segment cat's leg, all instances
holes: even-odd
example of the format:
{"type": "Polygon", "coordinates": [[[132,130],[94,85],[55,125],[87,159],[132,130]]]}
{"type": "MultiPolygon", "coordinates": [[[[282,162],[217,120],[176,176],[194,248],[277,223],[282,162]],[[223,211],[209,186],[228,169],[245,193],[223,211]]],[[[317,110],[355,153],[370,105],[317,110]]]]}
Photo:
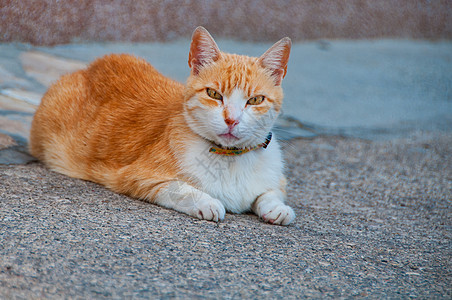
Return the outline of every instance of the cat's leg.
{"type": "Polygon", "coordinates": [[[281,190],[272,190],[266,192],[258,197],[252,205],[252,209],[256,215],[260,217],[266,222],[273,224],[284,225],[288,225],[295,219],[295,214],[292,208],[284,204],[283,200],[285,196],[281,190]]]}
{"type": "Polygon", "coordinates": [[[158,190],[154,196],[153,202],[161,206],[175,210],[200,219],[209,220],[217,222],[223,220],[225,216],[225,209],[223,204],[218,200],[188,184],[182,181],[175,180],[175,181],[166,182],[156,187],[158,190]]]}

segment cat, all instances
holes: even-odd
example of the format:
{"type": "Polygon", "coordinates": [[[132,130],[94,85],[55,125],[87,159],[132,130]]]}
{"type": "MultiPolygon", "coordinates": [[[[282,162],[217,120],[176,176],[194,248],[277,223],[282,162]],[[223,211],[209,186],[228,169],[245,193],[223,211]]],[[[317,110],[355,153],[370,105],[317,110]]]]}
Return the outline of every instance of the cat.
{"type": "Polygon", "coordinates": [[[193,32],[188,63],[191,71],[185,86],[162,75],[144,60],[125,54],[111,54],[95,60],[86,69],[62,76],[44,95],[33,119],[30,135],[30,153],[55,171],[69,176],[99,183],[116,192],[140,199],[202,219],[218,222],[224,219],[226,212],[237,213],[252,211],[266,222],[273,224],[288,225],[296,218],[293,209],[284,203],[286,179],[283,174],[283,161],[280,146],[270,131],[281,109],[283,97],[281,82],[286,73],[292,41],[286,37],[277,42],[259,58],[221,52],[209,32],[204,27],[199,27],[193,32]]]}

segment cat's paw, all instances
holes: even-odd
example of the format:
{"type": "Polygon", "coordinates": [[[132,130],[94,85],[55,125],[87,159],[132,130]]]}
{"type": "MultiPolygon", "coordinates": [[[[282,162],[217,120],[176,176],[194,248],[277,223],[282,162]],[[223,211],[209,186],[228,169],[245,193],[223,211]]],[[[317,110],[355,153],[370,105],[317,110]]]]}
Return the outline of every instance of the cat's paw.
{"type": "Polygon", "coordinates": [[[295,214],[292,208],[280,202],[269,203],[261,208],[261,218],[266,222],[276,225],[288,225],[293,222],[294,218],[295,218],[295,214]]]}
{"type": "Polygon", "coordinates": [[[201,199],[196,203],[194,212],[194,216],[202,220],[207,220],[211,221],[218,222],[223,220],[225,216],[225,209],[223,204],[218,200],[214,198],[210,197],[206,197],[201,199]]]}

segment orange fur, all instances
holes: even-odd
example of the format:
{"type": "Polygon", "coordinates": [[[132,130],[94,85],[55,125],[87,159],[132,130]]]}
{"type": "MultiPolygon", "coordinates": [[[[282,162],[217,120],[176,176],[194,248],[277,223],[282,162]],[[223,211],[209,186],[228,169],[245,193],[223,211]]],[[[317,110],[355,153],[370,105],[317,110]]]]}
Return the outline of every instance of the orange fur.
{"type": "MultiPolygon", "coordinates": [[[[168,192],[178,192],[183,190],[191,195],[203,190],[197,175],[183,168],[184,154],[191,145],[203,141],[208,143],[212,140],[193,129],[191,122],[198,125],[212,111],[220,109],[221,127],[235,126],[233,112],[221,100],[209,98],[205,88],[213,88],[227,98],[236,90],[240,90],[244,97],[243,108],[250,97],[262,95],[267,99],[263,103],[249,108],[249,113],[254,116],[252,127],[260,127],[258,120],[271,109],[278,113],[282,105],[281,72],[280,67],[285,70],[290,49],[290,40],[276,43],[276,51],[258,58],[222,53],[205,29],[199,27],[194,34],[188,62],[193,71],[185,86],[162,75],[144,60],[128,55],[109,55],[96,60],[87,69],[63,76],[60,80],[51,86],[44,96],[32,123],[30,138],[30,153],[54,170],[70,176],[100,183],[115,191],[148,201],[162,203],[168,199],[168,192]],[[280,66],[273,62],[280,59],[280,66]],[[189,184],[188,188],[180,183],[189,184]],[[204,113],[200,119],[199,112],[204,113]]],[[[170,203],[165,205],[198,217],[216,220],[221,219],[221,206],[204,194],[199,194],[203,202],[218,208],[218,215],[205,217],[212,210],[211,206],[200,206],[199,213],[170,203]]],[[[264,141],[269,130],[264,128],[261,133],[250,136],[243,147],[249,147],[264,141]]],[[[188,195],[178,195],[178,201],[185,201],[188,195]]],[[[273,119],[277,116],[266,116],[273,119]]]]}
{"type": "Polygon", "coordinates": [[[148,190],[158,183],[173,179],[180,171],[171,149],[183,147],[177,141],[191,134],[184,131],[185,125],[182,115],[183,94],[184,86],[163,76],[143,60],[127,55],[110,55],[93,62],[88,69],[64,76],[45,94],[33,120],[30,138],[30,149],[31,153],[57,171],[70,176],[93,181],[103,184],[116,191],[140,198],[146,198],[148,190]],[[141,184],[144,179],[146,185],[141,184]]]}

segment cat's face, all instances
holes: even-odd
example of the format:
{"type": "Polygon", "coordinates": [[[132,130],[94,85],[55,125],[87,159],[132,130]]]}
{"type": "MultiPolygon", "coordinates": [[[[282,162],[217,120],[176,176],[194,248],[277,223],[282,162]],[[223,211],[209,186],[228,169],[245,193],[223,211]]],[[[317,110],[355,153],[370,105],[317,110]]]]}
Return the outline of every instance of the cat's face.
{"type": "Polygon", "coordinates": [[[262,56],[258,58],[222,53],[205,29],[198,29],[194,32],[189,61],[192,71],[187,81],[185,111],[185,117],[190,127],[194,132],[208,140],[225,147],[251,147],[263,142],[267,136],[281,109],[283,94],[280,84],[285,73],[290,47],[290,40],[284,39],[277,43],[262,56]]]}
{"type": "Polygon", "coordinates": [[[205,138],[225,147],[251,147],[263,142],[268,134],[281,108],[283,95],[281,86],[276,86],[270,74],[258,64],[257,58],[253,58],[222,53],[221,58],[214,63],[201,70],[198,74],[190,76],[187,84],[190,96],[186,104],[186,116],[190,126],[195,132],[205,138]]]}

